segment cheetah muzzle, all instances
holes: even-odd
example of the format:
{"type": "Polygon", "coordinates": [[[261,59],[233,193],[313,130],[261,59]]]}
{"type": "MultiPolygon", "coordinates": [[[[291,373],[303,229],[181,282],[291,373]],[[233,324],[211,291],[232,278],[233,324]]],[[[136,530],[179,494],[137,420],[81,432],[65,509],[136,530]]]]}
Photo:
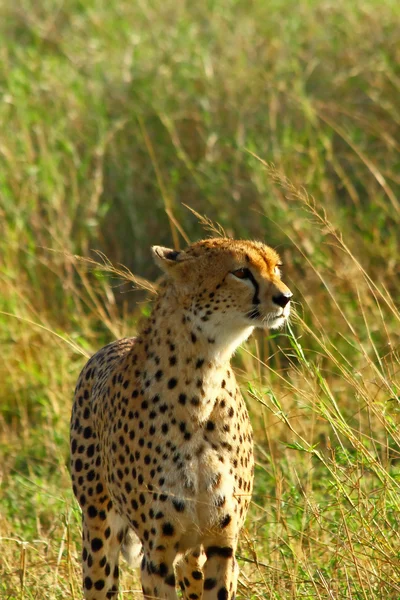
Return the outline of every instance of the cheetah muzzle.
{"type": "Polygon", "coordinates": [[[179,252],[161,247],[153,247],[154,259],[164,272],[151,315],[140,329],[137,337],[116,341],[98,351],[86,364],[77,383],[71,422],[71,469],[74,493],[82,509],[83,523],[83,587],[86,600],[117,598],[120,551],[132,563],[141,563],[141,581],[145,598],[177,599],[177,583],[185,600],[231,600],[235,597],[238,572],[235,552],[252,494],[254,466],[252,432],[246,407],[230,365],[231,354],[251,333],[255,327],[279,328],[289,316],[291,292],[280,279],[280,259],[275,251],[259,242],[211,239],[198,242],[179,252]]]}

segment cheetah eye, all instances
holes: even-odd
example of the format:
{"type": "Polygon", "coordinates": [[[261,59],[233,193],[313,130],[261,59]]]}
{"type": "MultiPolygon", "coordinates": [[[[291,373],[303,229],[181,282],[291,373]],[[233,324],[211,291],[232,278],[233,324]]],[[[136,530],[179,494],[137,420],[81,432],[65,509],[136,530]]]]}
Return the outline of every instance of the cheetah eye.
{"type": "Polygon", "coordinates": [[[241,268],[232,272],[232,274],[236,277],[240,279],[247,279],[251,277],[251,273],[249,269],[247,268],[241,268]]]}

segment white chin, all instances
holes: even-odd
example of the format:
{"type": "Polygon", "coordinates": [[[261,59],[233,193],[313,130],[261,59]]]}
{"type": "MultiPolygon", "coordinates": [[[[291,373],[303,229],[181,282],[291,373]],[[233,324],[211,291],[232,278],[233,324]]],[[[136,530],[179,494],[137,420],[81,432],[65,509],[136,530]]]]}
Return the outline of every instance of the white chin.
{"type": "Polygon", "coordinates": [[[278,329],[282,327],[286,321],[286,317],[282,316],[269,320],[265,326],[269,329],[278,329]]]}
{"type": "Polygon", "coordinates": [[[280,316],[278,317],[274,317],[267,320],[261,321],[252,321],[252,325],[257,328],[270,330],[268,329],[278,329],[282,327],[285,323],[287,319],[285,316],[280,316]]]}

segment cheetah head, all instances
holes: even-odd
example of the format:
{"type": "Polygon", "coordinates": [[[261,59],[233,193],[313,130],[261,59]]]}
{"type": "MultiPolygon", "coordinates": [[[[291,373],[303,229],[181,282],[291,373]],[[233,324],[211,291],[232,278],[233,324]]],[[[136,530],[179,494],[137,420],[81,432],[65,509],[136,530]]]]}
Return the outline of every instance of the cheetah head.
{"type": "Polygon", "coordinates": [[[156,262],[166,274],[166,281],[175,288],[177,294],[183,304],[190,307],[196,321],[208,330],[229,329],[246,329],[255,327],[276,329],[282,326],[289,316],[292,293],[282,281],[280,272],[281,262],[277,252],[260,242],[216,238],[196,242],[183,251],[177,251],[157,246],[152,249],[156,262]]]}

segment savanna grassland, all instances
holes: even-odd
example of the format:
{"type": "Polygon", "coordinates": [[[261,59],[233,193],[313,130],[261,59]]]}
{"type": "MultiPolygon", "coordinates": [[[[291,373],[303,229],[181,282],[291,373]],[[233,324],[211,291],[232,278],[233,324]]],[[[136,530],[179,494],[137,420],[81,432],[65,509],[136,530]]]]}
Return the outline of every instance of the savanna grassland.
{"type": "MultiPolygon", "coordinates": [[[[3,1],[0,7],[0,381],[0,599],[80,599],[80,514],[70,489],[68,430],[74,384],[87,356],[114,338],[134,334],[138,319],[149,311],[145,280],[154,281],[159,274],[150,259],[150,244],[179,247],[210,234],[209,227],[183,204],[221,225],[229,236],[260,239],[280,250],[284,264],[284,278],[294,293],[296,314],[285,331],[256,335],[233,359],[251,413],[256,443],[256,488],[239,551],[240,597],[248,599],[400,599],[400,277],[400,3],[396,0],[211,0],[201,3],[179,1],[83,0],[3,1]]],[[[120,599],[139,589],[136,573],[125,567],[120,599]]]]}

